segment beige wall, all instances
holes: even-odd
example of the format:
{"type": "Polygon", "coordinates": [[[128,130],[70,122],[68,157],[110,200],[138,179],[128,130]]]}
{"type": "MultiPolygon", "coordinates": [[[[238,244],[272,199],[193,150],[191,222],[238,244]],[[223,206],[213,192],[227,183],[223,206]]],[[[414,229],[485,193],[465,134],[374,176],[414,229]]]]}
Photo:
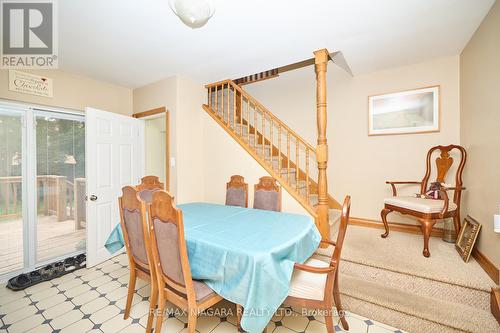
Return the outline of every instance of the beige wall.
{"type": "Polygon", "coordinates": [[[205,100],[206,95],[203,84],[182,76],[177,77],[178,88],[177,92],[178,104],[176,132],[177,158],[177,173],[178,185],[176,199],[178,203],[204,201],[205,178],[203,171],[207,164],[211,164],[211,160],[207,161],[203,159],[203,119],[201,114],[204,112],[201,107],[205,100]]]}
{"type": "MultiPolygon", "coordinates": [[[[133,113],[136,113],[145,111],[160,107],[165,107],[169,111],[170,129],[169,137],[170,141],[170,156],[176,159],[176,152],[177,154],[175,143],[177,99],[177,77],[170,77],[162,80],[133,90],[133,113]]],[[[177,189],[177,167],[170,167],[170,191],[175,194],[177,189]]]]}
{"type": "Polygon", "coordinates": [[[461,140],[468,152],[468,160],[465,172],[465,184],[467,188],[464,195],[464,202],[463,213],[469,214],[480,222],[483,226],[479,239],[478,247],[496,266],[500,268],[500,234],[493,232],[493,214],[500,214],[500,67],[500,2],[497,1],[461,54],[460,58],[461,128],[461,140]]]}
{"type": "Polygon", "coordinates": [[[201,114],[201,107],[205,94],[203,84],[182,76],[174,76],[140,88],[133,89],[134,113],[164,106],[170,111],[170,147],[171,155],[175,160],[175,166],[171,167],[171,191],[176,198],[177,203],[204,201],[204,189],[203,170],[204,162],[202,156],[202,134],[203,130],[201,114]]]}
{"type": "Polygon", "coordinates": [[[8,90],[8,70],[0,70],[0,98],[36,104],[82,110],[86,107],[92,107],[103,110],[126,115],[132,114],[132,89],[104,82],[58,70],[39,70],[25,71],[27,72],[47,77],[53,79],[53,97],[49,98],[13,92],[8,90]]]}
{"type": "MultiPolygon", "coordinates": [[[[328,69],[328,123],[327,136],[329,144],[329,164],[328,171],[330,192],[340,203],[346,194],[352,195],[352,216],[379,220],[384,197],[391,195],[389,186],[385,184],[385,180],[421,180],[425,172],[425,158],[427,150],[434,145],[460,143],[459,88],[459,56],[453,56],[422,63],[352,77],[330,62],[328,69]],[[367,96],[428,86],[441,85],[441,131],[437,133],[383,136],[368,136],[367,96]]],[[[314,67],[310,66],[302,69],[286,73],[277,78],[246,86],[245,89],[312,144],[316,144],[315,83],[314,67]]],[[[394,213],[388,216],[390,221],[416,223],[394,213]]],[[[407,188],[408,193],[418,192],[418,188],[407,188]]]]}

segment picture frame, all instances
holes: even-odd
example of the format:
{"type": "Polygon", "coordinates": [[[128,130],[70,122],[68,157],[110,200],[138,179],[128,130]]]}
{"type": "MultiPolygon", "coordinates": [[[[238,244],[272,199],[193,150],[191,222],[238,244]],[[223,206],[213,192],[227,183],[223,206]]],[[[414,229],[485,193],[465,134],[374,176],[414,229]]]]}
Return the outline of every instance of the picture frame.
{"type": "Polygon", "coordinates": [[[390,93],[368,96],[368,136],[422,133],[440,132],[440,85],[432,86],[390,93]]]}
{"type": "Polygon", "coordinates": [[[472,216],[467,215],[465,219],[455,244],[455,247],[464,262],[468,262],[470,258],[471,254],[481,228],[481,224],[471,217],[472,216]]]}

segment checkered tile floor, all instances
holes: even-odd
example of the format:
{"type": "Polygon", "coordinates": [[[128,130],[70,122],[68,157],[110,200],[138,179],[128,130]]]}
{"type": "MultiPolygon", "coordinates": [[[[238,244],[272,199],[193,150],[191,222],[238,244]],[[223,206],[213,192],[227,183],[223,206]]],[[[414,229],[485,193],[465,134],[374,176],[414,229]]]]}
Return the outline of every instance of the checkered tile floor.
{"type": "MultiPolygon", "coordinates": [[[[129,275],[127,266],[128,262],[127,256],[123,254],[90,269],[82,269],[59,278],[39,284],[20,292],[13,292],[0,285],[0,333],[34,332],[38,333],[53,332],[102,332],[106,333],[121,332],[144,332],[149,308],[149,285],[139,280],[129,319],[125,320],[123,318],[129,275]]],[[[316,333],[325,333],[326,329],[323,317],[301,316],[301,309],[286,309],[274,316],[268,327],[268,333],[293,333],[297,332],[316,333]]],[[[201,316],[197,323],[197,330],[201,333],[216,333],[237,332],[235,315],[225,316],[224,311],[214,311],[212,316],[201,316]]],[[[352,333],[379,333],[402,332],[391,327],[357,315],[349,313],[347,319],[352,333]]],[[[187,319],[183,316],[172,316],[166,318],[161,332],[177,333],[187,329],[187,319]]],[[[222,307],[234,309],[233,305],[227,302],[222,302],[217,305],[220,310],[222,307]]],[[[335,325],[335,331],[342,331],[341,326],[335,325]]]]}

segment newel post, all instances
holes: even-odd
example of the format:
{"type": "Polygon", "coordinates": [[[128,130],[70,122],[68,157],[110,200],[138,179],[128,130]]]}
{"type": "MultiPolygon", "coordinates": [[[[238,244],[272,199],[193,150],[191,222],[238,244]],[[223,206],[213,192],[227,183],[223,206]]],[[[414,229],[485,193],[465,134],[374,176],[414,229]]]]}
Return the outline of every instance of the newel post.
{"type": "Polygon", "coordinates": [[[328,196],[327,173],[328,150],[326,133],[327,123],[327,86],[326,79],[327,65],[329,58],[329,53],[327,49],[323,49],[314,52],[315,58],[316,86],[317,128],[318,132],[317,147],[316,151],[317,155],[318,171],[318,202],[317,211],[318,217],[317,225],[323,239],[329,239],[330,232],[328,215],[329,211],[328,196]]]}

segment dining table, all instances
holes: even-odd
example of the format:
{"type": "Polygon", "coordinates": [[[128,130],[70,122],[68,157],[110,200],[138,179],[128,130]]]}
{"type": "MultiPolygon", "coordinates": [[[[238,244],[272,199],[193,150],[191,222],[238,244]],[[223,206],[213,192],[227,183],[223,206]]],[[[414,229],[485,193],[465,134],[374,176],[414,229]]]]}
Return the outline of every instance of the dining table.
{"type": "MultiPolygon", "coordinates": [[[[191,272],[193,278],[204,282],[218,294],[229,301],[242,306],[244,310],[242,315],[241,326],[245,331],[252,333],[262,332],[276,311],[287,297],[295,263],[304,263],[318,248],[321,237],[311,217],[306,215],[271,211],[199,202],[176,205],[183,211],[184,230],[191,272]]],[[[110,252],[117,252],[124,244],[120,224],[118,224],[108,238],[106,246],[110,252]]]]}

